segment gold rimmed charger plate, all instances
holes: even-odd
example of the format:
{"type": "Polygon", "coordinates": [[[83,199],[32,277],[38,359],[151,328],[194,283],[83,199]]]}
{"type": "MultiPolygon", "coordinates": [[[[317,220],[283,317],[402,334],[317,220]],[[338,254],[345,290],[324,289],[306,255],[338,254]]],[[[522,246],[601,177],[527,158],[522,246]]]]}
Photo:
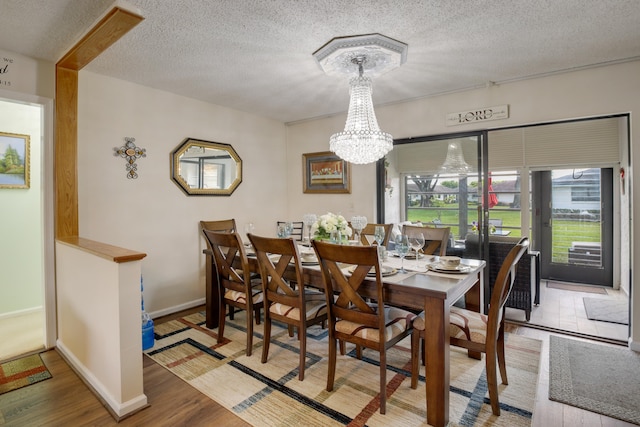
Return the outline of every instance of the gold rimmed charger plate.
{"type": "MultiPolygon", "coordinates": [[[[405,255],[405,259],[411,260],[415,260],[416,259],[415,252],[411,251],[405,255]]],[[[399,257],[401,256],[396,252],[391,252],[392,256],[400,258],[399,257]]],[[[425,255],[421,253],[418,253],[418,259],[421,259],[425,257],[425,255]]]]}
{"type": "Polygon", "coordinates": [[[467,265],[461,264],[455,267],[451,267],[444,265],[440,263],[434,263],[432,264],[428,264],[427,267],[430,271],[441,273],[454,274],[465,274],[471,272],[471,267],[467,265]]]}
{"type": "MultiPolygon", "coordinates": [[[[386,277],[386,276],[390,276],[396,274],[398,271],[394,268],[387,266],[382,266],[381,276],[386,277]]],[[[375,276],[375,270],[372,268],[367,274],[367,276],[375,276]]],[[[356,266],[352,266],[347,269],[351,273],[355,272],[356,266]]]]}

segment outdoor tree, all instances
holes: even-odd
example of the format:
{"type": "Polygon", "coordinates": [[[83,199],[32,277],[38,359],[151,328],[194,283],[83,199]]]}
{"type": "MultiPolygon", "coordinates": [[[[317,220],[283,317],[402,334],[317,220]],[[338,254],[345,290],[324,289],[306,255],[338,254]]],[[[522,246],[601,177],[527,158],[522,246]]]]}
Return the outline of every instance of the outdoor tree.
{"type": "Polygon", "coordinates": [[[411,178],[411,179],[418,188],[420,195],[420,207],[430,207],[431,203],[430,197],[424,193],[433,191],[437,183],[438,176],[436,174],[435,176],[421,177],[416,176],[411,178]]]}

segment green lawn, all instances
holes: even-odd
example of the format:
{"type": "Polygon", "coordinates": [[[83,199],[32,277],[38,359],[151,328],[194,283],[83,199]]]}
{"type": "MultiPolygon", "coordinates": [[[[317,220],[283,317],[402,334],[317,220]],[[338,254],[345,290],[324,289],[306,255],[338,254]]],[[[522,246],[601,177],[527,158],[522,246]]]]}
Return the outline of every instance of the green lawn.
{"type": "MultiPolygon", "coordinates": [[[[458,225],[459,220],[458,213],[458,206],[455,204],[451,204],[444,208],[440,207],[428,208],[412,208],[408,209],[408,220],[413,222],[420,221],[425,224],[432,223],[433,220],[438,219],[443,225],[447,225],[451,227],[451,232],[457,238],[461,238],[458,225]]],[[[502,219],[504,229],[511,229],[511,236],[520,236],[520,211],[492,211],[491,219],[502,219]]],[[[477,217],[474,215],[477,210],[477,205],[469,205],[469,225],[473,220],[477,221],[477,217]]]]}
{"type": "MultiPolygon", "coordinates": [[[[601,230],[600,223],[576,220],[554,219],[553,224],[553,249],[552,256],[553,262],[566,263],[568,258],[568,250],[574,241],[593,242],[599,242],[601,230]]],[[[451,204],[445,207],[423,208],[408,208],[408,220],[413,222],[420,221],[425,224],[430,224],[437,218],[443,225],[451,226],[451,233],[457,238],[464,238],[459,234],[458,219],[458,205],[451,204]]],[[[491,219],[503,219],[503,229],[511,230],[510,236],[518,237],[522,234],[520,228],[521,222],[520,217],[521,211],[491,210],[491,219]]],[[[469,205],[469,222],[475,220],[470,216],[477,211],[477,205],[469,205]]]]}

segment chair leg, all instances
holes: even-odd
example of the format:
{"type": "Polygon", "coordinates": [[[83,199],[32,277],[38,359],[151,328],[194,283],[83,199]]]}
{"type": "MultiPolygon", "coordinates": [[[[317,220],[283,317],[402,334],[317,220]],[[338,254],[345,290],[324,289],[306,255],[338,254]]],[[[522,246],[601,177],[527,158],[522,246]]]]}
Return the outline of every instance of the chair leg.
{"type": "Polygon", "coordinates": [[[304,324],[298,326],[298,335],[300,343],[299,346],[300,355],[299,368],[299,380],[302,381],[304,380],[305,365],[306,359],[306,328],[304,324]]]}
{"type": "Polygon", "coordinates": [[[294,335],[294,329],[293,325],[289,324],[288,327],[288,331],[289,337],[293,337],[294,335]]]}
{"type": "Polygon", "coordinates": [[[229,318],[230,320],[234,320],[234,318],[235,308],[233,306],[229,306],[229,318]]]}
{"type": "Polygon", "coordinates": [[[386,350],[383,348],[380,353],[380,412],[383,416],[386,412],[386,350]]]}
{"type": "Polygon", "coordinates": [[[253,316],[253,310],[248,309],[246,312],[247,312],[247,332],[246,355],[251,357],[252,351],[253,329],[253,325],[254,321],[253,316]]]}
{"type": "MultiPolygon", "coordinates": [[[[335,375],[336,363],[336,339],[330,335],[329,340],[329,363],[328,370],[327,387],[326,391],[332,391],[333,389],[335,375]]],[[[341,346],[343,343],[341,340],[341,346]]]]}
{"type": "MultiPolygon", "coordinates": [[[[218,331],[218,335],[217,342],[219,343],[223,340],[225,324],[226,316],[226,310],[227,306],[222,300],[219,308],[218,331]]],[[[229,308],[232,309],[231,305],[229,308]]]]}
{"type": "Polygon", "coordinates": [[[492,410],[492,413],[497,416],[500,416],[500,411],[497,378],[497,358],[495,345],[491,346],[487,346],[486,359],[486,376],[492,410]]]}
{"type": "Polygon", "coordinates": [[[261,363],[266,363],[268,358],[271,330],[271,319],[269,315],[265,309],[264,333],[263,336],[263,341],[262,356],[261,363]]]}
{"type": "Polygon", "coordinates": [[[497,359],[503,384],[508,385],[508,380],[507,375],[505,354],[505,350],[504,333],[500,333],[498,337],[497,344],[497,359]]]}
{"type": "Polygon", "coordinates": [[[362,360],[362,346],[358,345],[356,345],[356,355],[357,359],[362,360]]]}
{"type": "Polygon", "coordinates": [[[411,388],[416,390],[418,381],[419,373],[419,368],[418,366],[420,354],[420,333],[418,329],[413,329],[411,337],[411,388]]]}
{"type": "Polygon", "coordinates": [[[346,351],[345,342],[342,340],[339,341],[340,353],[341,355],[345,355],[346,353],[346,351]]]}
{"type": "Polygon", "coordinates": [[[254,307],[255,315],[255,319],[256,325],[260,325],[261,319],[261,313],[260,306],[256,306],[258,307],[254,307]]]}

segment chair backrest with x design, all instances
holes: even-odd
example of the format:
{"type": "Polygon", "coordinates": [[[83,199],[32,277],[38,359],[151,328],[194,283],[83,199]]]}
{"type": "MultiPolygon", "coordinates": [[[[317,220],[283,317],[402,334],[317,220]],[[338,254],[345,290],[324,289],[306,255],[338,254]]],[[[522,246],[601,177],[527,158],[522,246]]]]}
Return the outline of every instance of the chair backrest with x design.
{"type": "Polygon", "coordinates": [[[218,323],[218,342],[223,341],[225,325],[226,307],[229,306],[229,317],[233,318],[233,306],[247,311],[247,336],[246,355],[251,356],[252,348],[254,313],[257,324],[260,320],[260,309],[263,305],[261,289],[254,291],[252,287],[249,262],[240,235],[236,232],[219,232],[203,229],[206,238],[213,254],[216,266],[220,299],[220,307],[218,323]],[[236,262],[236,257],[241,261],[238,269],[236,262]]]}
{"type": "Polygon", "coordinates": [[[376,310],[369,305],[358,291],[361,286],[366,279],[375,279],[377,284],[376,297],[378,304],[383,305],[382,281],[377,248],[373,246],[345,246],[316,241],[313,242],[321,267],[325,285],[325,291],[327,295],[333,295],[335,291],[340,293],[335,303],[328,298],[330,329],[336,318],[362,324],[372,328],[379,329],[381,336],[379,342],[384,344],[384,325],[385,321],[383,310],[376,310]],[[375,268],[375,276],[367,276],[371,268],[375,268]],[[348,273],[343,270],[344,264],[349,264],[353,267],[348,268],[348,273]]]}
{"type": "Polygon", "coordinates": [[[250,233],[248,236],[256,252],[261,275],[263,282],[263,289],[265,292],[265,301],[269,303],[274,302],[296,307],[301,307],[300,287],[295,285],[298,283],[303,283],[302,268],[296,241],[292,239],[285,239],[262,237],[250,233]],[[295,270],[294,277],[291,277],[287,267],[292,263],[295,270]],[[274,255],[280,255],[279,259],[271,258],[274,255]],[[291,280],[286,277],[287,275],[291,280]]]}
{"type": "Polygon", "coordinates": [[[248,259],[240,235],[236,232],[219,232],[203,229],[205,235],[212,250],[221,287],[247,293],[249,292],[250,282],[250,273],[248,259]],[[236,256],[240,261],[240,269],[234,266],[236,256]]]}

